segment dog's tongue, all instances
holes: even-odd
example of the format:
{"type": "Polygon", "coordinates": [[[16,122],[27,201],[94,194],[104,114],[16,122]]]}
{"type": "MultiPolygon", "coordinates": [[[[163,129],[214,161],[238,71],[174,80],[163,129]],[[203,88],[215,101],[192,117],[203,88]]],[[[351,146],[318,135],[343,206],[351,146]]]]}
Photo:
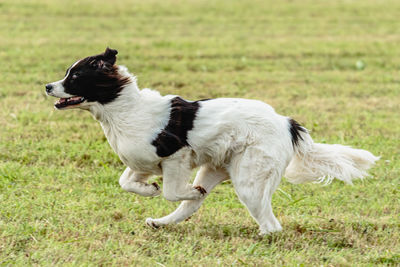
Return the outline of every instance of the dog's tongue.
{"type": "Polygon", "coordinates": [[[61,98],[57,100],[56,103],[57,104],[65,103],[67,100],[67,98],[61,98]]]}

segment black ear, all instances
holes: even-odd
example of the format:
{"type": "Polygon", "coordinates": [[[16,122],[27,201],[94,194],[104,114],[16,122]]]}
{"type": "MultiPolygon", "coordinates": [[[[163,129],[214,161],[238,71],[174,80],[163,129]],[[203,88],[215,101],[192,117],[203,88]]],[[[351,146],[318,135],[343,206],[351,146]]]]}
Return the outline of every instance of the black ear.
{"type": "Polygon", "coordinates": [[[103,54],[104,61],[105,61],[111,64],[112,65],[114,65],[116,61],[116,56],[118,53],[118,51],[114,49],[110,49],[108,46],[103,54]]]}
{"type": "Polygon", "coordinates": [[[93,59],[93,60],[89,62],[90,66],[94,69],[105,69],[106,67],[105,61],[101,59],[93,59]]]}

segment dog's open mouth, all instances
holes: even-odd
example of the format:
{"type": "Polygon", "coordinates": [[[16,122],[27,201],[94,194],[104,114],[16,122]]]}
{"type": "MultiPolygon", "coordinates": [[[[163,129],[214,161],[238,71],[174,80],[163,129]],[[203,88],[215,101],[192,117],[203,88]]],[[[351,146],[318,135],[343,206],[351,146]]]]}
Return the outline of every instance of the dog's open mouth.
{"type": "Polygon", "coordinates": [[[83,97],[77,96],[75,97],[65,98],[61,98],[57,101],[56,101],[54,106],[58,109],[64,109],[62,108],[72,107],[80,104],[84,102],[85,100],[85,98],[83,97]]]}

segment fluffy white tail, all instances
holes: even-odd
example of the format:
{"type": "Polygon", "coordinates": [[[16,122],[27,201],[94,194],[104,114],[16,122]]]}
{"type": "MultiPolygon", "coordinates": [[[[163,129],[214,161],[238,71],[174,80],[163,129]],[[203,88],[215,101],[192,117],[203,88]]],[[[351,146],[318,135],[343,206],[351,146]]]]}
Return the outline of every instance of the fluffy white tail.
{"type": "Polygon", "coordinates": [[[285,176],[289,182],[296,184],[310,182],[324,182],[328,185],[335,177],[351,185],[353,179],[357,178],[361,179],[368,175],[367,171],[379,158],[368,151],[360,149],[355,149],[350,147],[337,144],[326,144],[314,143],[312,139],[305,128],[301,128],[299,133],[299,139],[295,146],[295,155],[286,169],[285,176]]]}

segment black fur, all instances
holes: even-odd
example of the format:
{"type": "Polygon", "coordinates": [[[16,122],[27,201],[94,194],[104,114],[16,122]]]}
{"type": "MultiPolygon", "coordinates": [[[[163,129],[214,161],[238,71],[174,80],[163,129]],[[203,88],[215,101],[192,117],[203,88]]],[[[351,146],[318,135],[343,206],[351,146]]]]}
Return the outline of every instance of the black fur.
{"type": "Polygon", "coordinates": [[[291,134],[291,138],[293,146],[294,147],[298,145],[299,140],[303,140],[302,136],[301,136],[300,132],[306,132],[306,129],[299,124],[298,122],[293,119],[290,118],[289,121],[290,125],[290,129],[289,129],[291,134]]]}
{"type": "Polygon", "coordinates": [[[166,127],[160,132],[155,140],[153,140],[152,145],[156,147],[156,152],[159,157],[166,157],[171,155],[183,147],[189,145],[187,141],[187,135],[189,131],[193,129],[193,123],[196,117],[196,114],[200,106],[198,101],[193,102],[189,102],[179,97],[176,97],[171,100],[171,107],[170,118],[168,123],[166,127]]]}
{"type": "Polygon", "coordinates": [[[96,101],[102,104],[105,104],[110,102],[117,98],[124,85],[130,82],[130,79],[126,77],[122,77],[118,72],[118,68],[115,64],[116,60],[117,50],[107,48],[105,52],[101,54],[84,58],[71,68],[68,76],[63,83],[66,93],[76,96],[83,96],[87,101],[92,102],[96,101]]]}

